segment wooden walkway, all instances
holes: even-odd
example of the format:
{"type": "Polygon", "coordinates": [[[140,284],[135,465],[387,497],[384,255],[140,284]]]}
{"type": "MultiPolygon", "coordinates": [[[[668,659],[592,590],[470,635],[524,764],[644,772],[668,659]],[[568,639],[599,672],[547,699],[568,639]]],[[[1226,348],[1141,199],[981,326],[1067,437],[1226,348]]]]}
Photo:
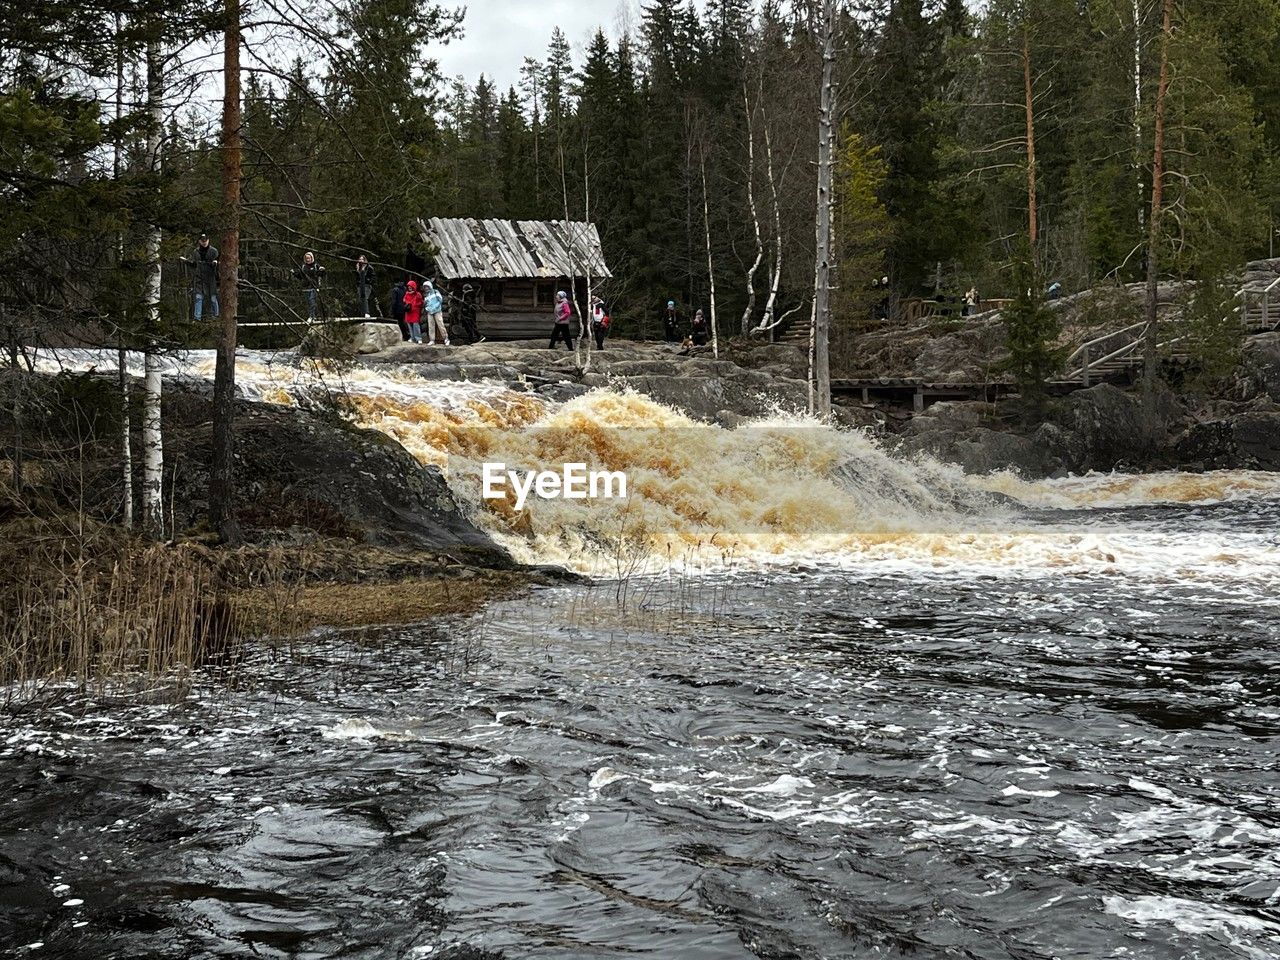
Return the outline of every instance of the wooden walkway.
{"type": "Polygon", "coordinates": [[[946,400],[981,400],[992,402],[1016,390],[1011,382],[968,383],[964,382],[939,382],[913,378],[874,378],[870,379],[832,379],[832,395],[859,397],[863,404],[886,403],[903,407],[909,406],[917,413],[923,411],[931,403],[946,400]]]}

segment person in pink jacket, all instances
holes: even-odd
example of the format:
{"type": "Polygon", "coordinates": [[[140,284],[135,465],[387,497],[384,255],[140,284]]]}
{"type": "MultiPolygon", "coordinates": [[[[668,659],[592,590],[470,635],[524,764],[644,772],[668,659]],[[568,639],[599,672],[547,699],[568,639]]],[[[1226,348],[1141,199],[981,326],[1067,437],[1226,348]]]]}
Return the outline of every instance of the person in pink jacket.
{"type": "Polygon", "coordinates": [[[557,294],[554,314],[555,318],[549,349],[554,349],[561,338],[564,340],[569,350],[573,350],[573,341],[571,328],[572,308],[569,302],[567,293],[560,290],[557,294]]]}

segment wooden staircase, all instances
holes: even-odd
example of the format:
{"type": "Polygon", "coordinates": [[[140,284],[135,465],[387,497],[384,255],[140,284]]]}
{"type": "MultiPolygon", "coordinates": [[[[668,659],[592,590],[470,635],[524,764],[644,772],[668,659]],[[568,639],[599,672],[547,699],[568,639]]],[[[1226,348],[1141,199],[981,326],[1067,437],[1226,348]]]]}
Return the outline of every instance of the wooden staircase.
{"type": "MultiPolygon", "coordinates": [[[[1061,383],[1078,383],[1086,387],[1095,383],[1135,377],[1144,364],[1146,321],[1108,333],[1082,344],[1066,360],[1067,373],[1061,383]]],[[[1280,327],[1280,303],[1272,303],[1280,286],[1280,277],[1265,286],[1243,286],[1232,298],[1231,314],[1238,317],[1243,334],[1252,335],[1273,331],[1280,327]]],[[[1161,359],[1177,362],[1188,358],[1185,341],[1190,339],[1190,333],[1174,337],[1162,336],[1157,344],[1161,359]]]]}
{"type": "Polygon", "coordinates": [[[1235,297],[1241,301],[1233,310],[1239,315],[1245,332],[1250,335],[1274,331],[1280,326],[1280,305],[1277,301],[1276,291],[1280,288],[1280,277],[1264,287],[1242,287],[1235,297]]]}

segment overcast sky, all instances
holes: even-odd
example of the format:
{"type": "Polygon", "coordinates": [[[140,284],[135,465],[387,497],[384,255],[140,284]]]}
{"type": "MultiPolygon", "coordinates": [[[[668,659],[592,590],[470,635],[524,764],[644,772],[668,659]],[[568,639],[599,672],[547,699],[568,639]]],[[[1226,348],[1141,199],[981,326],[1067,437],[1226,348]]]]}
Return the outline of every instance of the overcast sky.
{"type": "Polygon", "coordinates": [[[494,79],[502,92],[519,81],[519,70],[526,56],[543,59],[554,27],[559,26],[564,32],[573,52],[575,67],[581,64],[585,47],[598,26],[614,39],[628,23],[633,25],[639,22],[640,0],[471,0],[467,6],[464,37],[443,47],[434,47],[430,53],[439,60],[441,73],[446,80],[462,74],[471,85],[483,74],[494,79]]]}

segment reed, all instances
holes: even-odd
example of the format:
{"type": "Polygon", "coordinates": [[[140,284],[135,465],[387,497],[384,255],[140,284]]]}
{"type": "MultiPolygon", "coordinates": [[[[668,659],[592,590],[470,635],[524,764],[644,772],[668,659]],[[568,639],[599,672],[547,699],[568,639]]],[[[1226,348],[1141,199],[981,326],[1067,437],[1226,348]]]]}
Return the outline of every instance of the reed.
{"type": "Polygon", "coordinates": [[[158,678],[183,690],[194,667],[208,658],[233,654],[242,636],[216,570],[195,550],[147,542],[78,518],[73,525],[28,521],[20,532],[10,524],[0,548],[0,698],[25,698],[51,684],[69,684],[79,689],[103,686],[122,677],[153,684],[158,678]]]}

